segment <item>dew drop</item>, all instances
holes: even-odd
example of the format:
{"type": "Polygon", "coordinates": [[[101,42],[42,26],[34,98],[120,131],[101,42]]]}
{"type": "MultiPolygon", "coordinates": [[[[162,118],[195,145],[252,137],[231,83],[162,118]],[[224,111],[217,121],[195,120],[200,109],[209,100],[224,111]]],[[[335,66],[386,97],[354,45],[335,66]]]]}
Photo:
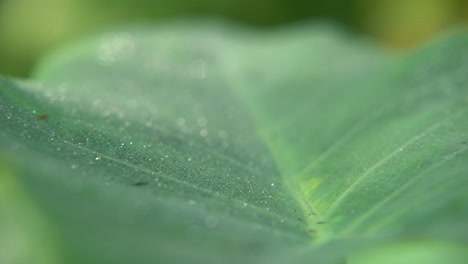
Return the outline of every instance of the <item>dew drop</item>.
{"type": "Polygon", "coordinates": [[[189,74],[194,78],[200,80],[202,80],[206,78],[205,66],[206,62],[205,61],[201,59],[197,59],[197,60],[192,61],[189,66],[188,69],[189,74]]]}
{"type": "Polygon", "coordinates": [[[120,33],[104,36],[97,50],[97,56],[100,63],[106,66],[112,65],[113,63],[124,59],[133,54],[135,49],[135,43],[133,37],[128,33],[124,32],[120,33]]]}
{"type": "Polygon", "coordinates": [[[208,134],[208,130],[206,129],[201,129],[200,132],[200,136],[202,137],[206,137],[208,134]]]}
{"type": "Polygon", "coordinates": [[[208,228],[215,228],[217,226],[218,222],[218,218],[215,216],[208,216],[207,218],[206,216],[205,223],[208,228]]]}
{"type": "Polygon", "coordinates": [[[197,120],[198,125],[201,127],[203,127],[207,125],[207,118],[204,116],[200,116],[197,120]]]}
{"type": "Polygon", "coordinates": [[[223,139],[225,139],[227,136],[227,132],[223,130],[221,130],[218,132],[218,136],[223,139]]]}
{"type": "Polygon", "coordinates": [[[101,156],[97,156],[95,159],[95,160],[99,161],[103,158],[101,156]]]}
{"type": "Polygon", "coordinates": [[[192,159],[190,158],[186,159],[190,162],[192,159]]]}
{"type": "Polygon", "coordinates": [[[182,126],[181,127],[185,125],[186,121],[184,117],[179,117],[177,120],[177,121],[178,126],[182,126]]]}

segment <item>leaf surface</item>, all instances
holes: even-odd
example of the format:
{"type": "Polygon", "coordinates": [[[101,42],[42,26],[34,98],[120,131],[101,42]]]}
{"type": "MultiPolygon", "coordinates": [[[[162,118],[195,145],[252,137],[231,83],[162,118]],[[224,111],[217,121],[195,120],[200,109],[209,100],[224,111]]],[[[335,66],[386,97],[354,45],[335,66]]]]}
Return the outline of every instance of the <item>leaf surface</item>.
{"type": "Polygon", "coordinates": [[[147,263],[157,259],[162,262],[265,263],[307,262],[336,263],[346,259],[360,263],[372,259],[385,259],[403,245],[416,249],[401,257],[408,262],[443,256],[451,263],[459,263],[464,256],[463,245],[468,242],[467,144],[468,36],[463,33],[454,34],[405,55],[387,54],[368,43],[329,26],[299,25],[270,32],[261,32],[212,23],[178,23],[162,26],[123,29],[60,51],[46,59],[36,70],[36,82],[1,79],[1,144],[7,169],[4,173],[16,187],[6,193],[14,205],[19,195],[33,201],[21,207],[24,212],[40,211],[40,219],[47,219],[47,224],[32,226],[40,234],[50,229],[49,244],[37,243],[39,235],[23,236],[25,240],[43,246],[48,258],[67,263],[147,263]]]}

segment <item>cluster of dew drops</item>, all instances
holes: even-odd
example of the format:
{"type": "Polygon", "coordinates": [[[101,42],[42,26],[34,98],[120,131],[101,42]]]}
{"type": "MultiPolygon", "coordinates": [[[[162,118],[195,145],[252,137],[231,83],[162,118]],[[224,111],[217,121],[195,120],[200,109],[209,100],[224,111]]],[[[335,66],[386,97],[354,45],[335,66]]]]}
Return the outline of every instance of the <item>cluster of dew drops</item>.
{"type": "MultiPolygon", "coordinates": [[[[132,36],[126,33],[119,33],[119,34],[108,37],[98,49],[98,60],[105,65],[110,65],[131,55],[135,52],[135,43],[132,36]]],[[[204,139],[207,139],[211,133],[208,128],[208,118],[201,114],[195,121],[198,128],[197,135],[204,139]]],[[[186,118],[182,116],[178,116],[175,121],[177,126],[183,134],[193,134],[193,127],[189,126],[186,118]]],[[[228,138],[228,133],[224,130],[214,131],[213,136],[217,136],[218,139],[220,139],[220,143],[223,148],[228,148],[230,144],[228,138]]],[[[205,225],[210,228],[215,228],[218,224],[218,217],[211,215],[206,217],[205,221],[205,225]]],[[[204,61],[200,59],[199,63],[200,67],[198,72],[201,78],[205,78],[204,61]]],[[[145,120],[144,125],[149,128],[153,127],[154,123],[154,120],[145,120]]],[[[103,160],[103,155],[96,154],[92,162],[99,162],[103,160]]],[[[158,177],[153,179],[157,184],[158,188],[162,186],[161,179],[158,177]]],[[[80,164],[73,163],[70,167],[74,170],[79,168],[80,164]]],[[[188,205],[195,205],[196,201],[192,199],[188,199],[188,205]]],[[[240,202],[245,208],[249,205],[247,202],[240,202]]],[[[126,120],[123,126],[127,127],[131,124],[126,120]]],[[[187,157],[186,160],[191,163],[192,157],[187,157]]],[[[144,144],[144,148],[152,145],[150,144],[144,144]]],[[[168,158],[170,156],[166,155],[160,159],[168,158]]],[[[125,143],[122,142],[120,147],[124,147],[125,143]]],[[[271,183],[270,186],[274,187],[276,183],[271,183]]],[[[109,111],[106,111],[107,115],[111,115],[109,111]]],[[[130,140],[129,145],[134,144],[130,140]]],[[[269,207],[264,208],[269,211],[269,207]]],[[[56,149],[59,151],[62,149],[58,148],[56,149]]],[[[270,194],[268,197],[273,198],[270,194]]],[[[153,170],[151,174],[155,174],[153,170]]],[[[283,218],[280,222],[284,222],[283,218]]],[[[105,184],[110,185],[110,183],[105,184]]]]}

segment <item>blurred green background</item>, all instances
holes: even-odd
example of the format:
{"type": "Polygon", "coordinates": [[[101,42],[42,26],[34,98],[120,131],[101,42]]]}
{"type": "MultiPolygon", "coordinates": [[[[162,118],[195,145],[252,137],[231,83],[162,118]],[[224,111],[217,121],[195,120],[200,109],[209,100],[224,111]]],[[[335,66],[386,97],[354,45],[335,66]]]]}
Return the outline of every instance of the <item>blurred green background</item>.
{"type": "Polygon", "coordinates": [[[21,77],[27,76],[32,67],[39,58],[50,50],[88,34],[104,30],[109,27],[141,21],[159,21],[181,17],[194,16],[225,17],[232,20],[259,27],[269,27],[304,20],[331,20],[351,30],[369,36],[390,49],[405,49],[427,39],[432,35],[453,26],[457,26],[468,23],[468,0],[297,0],[122,0],[0,0],[0,74],[21,77]]]}

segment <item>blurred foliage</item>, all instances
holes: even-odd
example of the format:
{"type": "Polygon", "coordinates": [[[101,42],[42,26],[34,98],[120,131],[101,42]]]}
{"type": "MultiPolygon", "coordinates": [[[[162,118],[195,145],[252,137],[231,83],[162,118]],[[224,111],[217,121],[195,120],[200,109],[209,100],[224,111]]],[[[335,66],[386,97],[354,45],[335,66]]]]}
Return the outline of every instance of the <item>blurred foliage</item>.
{"type": "Polygon", "coordinates": [[[308,19],[327,19],[335,21],[353,30],[367,34],[391,48],[407,48],[450,26],[468,22],[468,1],[464,0],[336,0],[332,1],[314,0],[180,0],[19,0],[0,0],[0,74],[18,76],[25,76],[38,57],[49,50],[61,45],[66,41],[70,41],[91,33],[122,24],[148,20],[162,20],[172,18],[191,16],[211,16],[224,17],[257,26],[271,26],[308,19]]]}

